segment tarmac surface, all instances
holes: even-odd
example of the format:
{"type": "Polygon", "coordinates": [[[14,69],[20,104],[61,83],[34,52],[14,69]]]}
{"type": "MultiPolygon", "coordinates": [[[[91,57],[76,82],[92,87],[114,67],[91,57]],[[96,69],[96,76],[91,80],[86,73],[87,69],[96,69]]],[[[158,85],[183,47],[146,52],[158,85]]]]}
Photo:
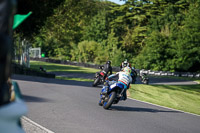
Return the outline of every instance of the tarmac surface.
{"type": "MultiPolygon", "coordinates": [[[[115,105],[114,104],[110,110],[105,110],[97,104],[101,87],[91,87],[92,82],[69,81],[37,77],[18,75],[13,75],[13,80],[17,81],[21,89],[25,101],[29,110],[28,115],[22,118],[22,124],[26,133],[75,133],[100,133],[104,132],[109,133],[122,133],[120,132],[130,133],[196,133],[200,131],[200,116],[186,113],[176,110],[161,107],[138,101],[131,99],[119,102],[119,104],[115,105]]],[[[160,78],[158,79],[150,78],[150,84],[180,84],[178,85],[187,84],[196,84],[195,82],[182,80],[172,80],[160,78]]],[[[141,83],[138,79],[137,83],[141,83]]]]}

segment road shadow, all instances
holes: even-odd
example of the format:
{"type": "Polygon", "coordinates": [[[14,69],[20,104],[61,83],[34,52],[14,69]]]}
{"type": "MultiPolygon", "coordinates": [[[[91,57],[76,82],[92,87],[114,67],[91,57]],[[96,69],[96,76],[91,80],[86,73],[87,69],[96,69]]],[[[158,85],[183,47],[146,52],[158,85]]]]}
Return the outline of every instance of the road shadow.
{"type": "Polygon", "coordinates": [[[134,107],[120,106],[111,106],[110,110],[115,111],[120,111],[135,112],[147,112],[154,113],[163,112],[176,113],[180,113],[182,112],[172,110],[168,111],[170,110],[162,110],[158,109],[146,108],[134,107]]]}
{"type": "Polygon", "coordinates": [[[57,79],[51,78],[46,78],[34,76],[20,75],[12,75],[12,80],[19,80],[26,81],[35,82],[46,83],[55,84],[66,85],[81,86],[89,87],[93,87],[92,84],[93,82],[82,81],[66,80],[57,79]]]}
{"type": "Polygon", "coordinates": [[[51,100],[39,97],[26,95],[22,95],[23,100],[26,102],[50,102],[51,100]]]}

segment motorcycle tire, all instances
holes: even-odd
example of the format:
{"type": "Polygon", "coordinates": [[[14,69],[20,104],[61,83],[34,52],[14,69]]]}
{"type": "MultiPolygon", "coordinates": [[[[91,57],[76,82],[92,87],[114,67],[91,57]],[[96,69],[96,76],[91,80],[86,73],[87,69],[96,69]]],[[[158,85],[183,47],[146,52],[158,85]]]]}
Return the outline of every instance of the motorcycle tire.
{"type": "Polygon", "coordinates": [[[111,106],[116,96],[116,92],[114,91],[109,94],[109,98],[108,101],[104,101],[103,106],[104,109],[109,109],[111,106]]]}
{"type": "Polygon", "coordinates": [[[96,87],[100,81],[100,77],[98,77],[94,80],[93,87],[96,87]]]}

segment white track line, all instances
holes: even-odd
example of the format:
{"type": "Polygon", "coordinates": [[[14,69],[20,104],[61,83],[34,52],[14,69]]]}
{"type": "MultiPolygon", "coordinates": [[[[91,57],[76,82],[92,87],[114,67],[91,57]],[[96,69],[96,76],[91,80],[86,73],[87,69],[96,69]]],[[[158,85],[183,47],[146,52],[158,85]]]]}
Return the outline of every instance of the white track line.
{"type": "Polygon", "coordinates": [[[24,116],[22,116],[22,119],[28,122],[41,129],[48,133],[54,133],[54,132],[40,125],[35,122],[24,116]]]}
{"type": "Polygon", "coordinates": [[[185,112],[181,110],[171,108],[159,105],[148,102],[137,100],[129,97],[128,99],[133,100],[139,102],[148,104],[160,107],[172,110],[178,111],[183,113],[190,114],[195,116],[199,116],[200,118],[200,115],[188,112],[185,112]]]}

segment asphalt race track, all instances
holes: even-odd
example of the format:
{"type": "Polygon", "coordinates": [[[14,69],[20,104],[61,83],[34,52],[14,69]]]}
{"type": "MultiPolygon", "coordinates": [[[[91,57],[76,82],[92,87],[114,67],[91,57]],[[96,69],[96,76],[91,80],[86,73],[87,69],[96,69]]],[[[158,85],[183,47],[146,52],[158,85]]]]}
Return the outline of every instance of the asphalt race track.
{"type": "Polygon", "coordinates": [[[68,81],[61,80],[27,76],[14,75],[13,80],[17,81],[21,89],[24,99],[25,100],[29,110],[27,117],[37,123],[56,133],[123,133],[191,133],[200,133],[200,116],[181,112],[161,107],[156,106],[138,101],[129,99],[119,102],[119,104],[112,106],[110,110],[105,110],[98,105],[99,95],[101,88],[99,87],[92,87],[90,82],[68,81]]]}

